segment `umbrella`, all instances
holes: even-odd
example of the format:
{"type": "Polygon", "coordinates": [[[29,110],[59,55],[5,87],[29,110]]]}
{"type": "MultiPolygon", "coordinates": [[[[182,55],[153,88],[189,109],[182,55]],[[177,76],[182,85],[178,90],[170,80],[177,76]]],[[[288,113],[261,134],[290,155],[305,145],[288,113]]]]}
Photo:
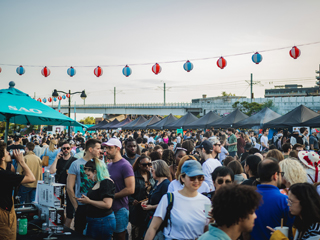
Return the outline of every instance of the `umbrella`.
{"type": "Polygon", "coordinates": [[[27,94],[13,87],[15,86],[14,82],[9,82],[9,89],[1,89],[0,92],[0,121],[6,121],[5,140],[6,142],[9,128],[9,122],[14,123],[26,125],[54,125],[75,126],[79,126],[87,128],[87,126],[79,123],[72,119],[37,101],[33,99],[27,94]]]}
{"type": "Polygon", "coordinates": [[[116,119],[113,120],[113,121],[104,125],[99,127],[99,129],[105,129],[103,130],[108,129],[109,129],[110,126],[118,124],[120,122],[116,119]]]}
{"type": "Polygon", "coordinates": [[[122,127],[123,130],[131,130],[132,128],[133,127],[139,124],[141,124],[146,121],[148,120],[142,116],[139,116],[138,118],[122,127]]]}
{"type": "Polygon", "coordinates": [[[156,123],[160,121],[162,119],[158,118],[160,117],[154,116],[145,122],[139,125],[137,125],[132,128],[133,130],[146,129],[147,127],[148,126],[156,123]]]}
{"type": "Polygon", "coordinates": [[[181,128],[186,129],[186,127],[185,126],[189,124],[194,122],[195,121],[199,119],[192,114],[193,113],[188,112],[188,113],[176,121],[171,124],[167,125],[164,126],[165,129],[170,129],[170,130],[174,129],[178,129],[181,128]]]}
{"type": "Polygon", "coordinates": [[[242,113],[238,108],[225,117],[215,121],[208,124],[207,127],[224,128],[234,127],[234,124],[247,118],[249,117],[243,113],[242,113]]]}
{"type": "Polygon", "coordinates": [[[88,128],[87,130],[89,131],[93,131],[97,129],[99,129],[99,127],[100,127],[107,124],[109,122],[105,120],[103,120],[103,121],[95,125],[88,128]]]}
{"type": "Polygon", "coordinates": [[[221,117],[219,115],[212,111],[211,111],[199,119],[189,124],[185,125],[185,128],[188,129],[202,129],[207,128],[207,124],[219,119],[221,119],[221,117]]]}
{"type": "Polygon", "coordinates": [[[121,128],[132,121],[131,120],[128,116],[126,119],[115,125],[109,126],[109,129],[114,129],[121,128]]]}
{"type": "Polygon", "coordinates": [[[172,123],[175,121],[179,120],[171,114],[169,115],[165,118],[158,122],[151,125],[149,125],[148,124],[147,129],[151,129],[160,130],[164,129],[164,126],[172,123]]]}

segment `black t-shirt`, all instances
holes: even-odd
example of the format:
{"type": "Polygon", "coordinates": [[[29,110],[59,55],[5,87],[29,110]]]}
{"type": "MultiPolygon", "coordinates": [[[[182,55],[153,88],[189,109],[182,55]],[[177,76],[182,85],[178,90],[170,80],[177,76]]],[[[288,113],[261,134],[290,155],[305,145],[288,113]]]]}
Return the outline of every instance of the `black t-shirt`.
{"type": "MultiPolygon", "coordinates": [[[[87,197],[95,201],[101,201],[105,198],[110,198],[114,199],[115,191],[115,185],[113,181],[109,179],[105,179],[100,182],[100,186],[99,188],[94,190],[90,189],[87,194],[87,197]]],[[[96,218],[100,218],[105,217],[109,215],[113,212],[112,208],[108,209],[101,209],[94,206],[90,204],[88,204],[86,210],[86,215],[87,217],[96,218]]]]}
{"type": "Polygon", "coordinates": [[[56,172],[56,182],[59,183],[66,184],[67,178],[67,170],[68,170],[70,166],[73,161],[77,160],[76,158],[72,157],[71,157],[67,160],[65,160],[61,157],[58,161],[56,167],[57,171],[56,172]]]}
{"type": "Polygon", "coordinates": [[[19,185],[23,179],[25,175],[19,175],[14,173],[10,171],[4,170],[4,169],[0,167],[0,207],[5,210],[10,212],[13,205],[12,198],[12,194],[13,188],[19,185]]]}

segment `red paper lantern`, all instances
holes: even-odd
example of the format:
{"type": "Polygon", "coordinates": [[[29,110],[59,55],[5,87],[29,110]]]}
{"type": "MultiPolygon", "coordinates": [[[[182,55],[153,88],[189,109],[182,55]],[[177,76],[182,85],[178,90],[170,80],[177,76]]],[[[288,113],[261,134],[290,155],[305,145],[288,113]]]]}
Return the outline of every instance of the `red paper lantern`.
{"type": "Polygon", "coordinates": [[[292,48],[289,52],[290,56],[295,59],[297,59],[301,54],[301,53],[300,49],[295,46],[293,47],[292,48]]]}
{"type": "Polygon", "coordinates": [[[52,98],[50,96],[48,99],[48,102],[52,102],[52,98]]]}
{"type": "Polygon", "coordinates": [[[40,98],[37,99],[38,102],[42,102],[42,99],[40,98]]]}
{"type": "Polygon", "coordinates": [[[70,94],[69,93],[65,95],[67,96],[65,97],[70,98],[70,94]]]}
{"type": "Polygon", "coordinates": [[[2,70],[0,66],[0,74],[2,70]]]}
{"type": "Polygon", "coordinates": [[[103,71],[101,67],[99,66],[97,66],[94,70],[94,75],[95,73],[96,77],[100,77],[103,73],[103,71]]]}
{"type": "Polygon", "coordinates": [[[51,71],[45,66],[41,71],[41,72],[44,77],[48,77],[50,75],[51,71]]]}
{"type": "Polygon", "coordinates": [[[160,73],[162,69],[160,65],[157,63],[154,65],[153,65],[152,69],[153,73],[157,74],[156,75],[160,73]]]}
{"type": "Polygon", "coordinates": [[[226,67],[227,63],[227,61],[222,57],[220,57],[217,61],[217,66],[222,69],[226,67]]]}
{"type": "Polygon", "coordinates": [[[62,97],[60,96],[58,96],[58,100],[61,101],[62,99],[62,97]]]}

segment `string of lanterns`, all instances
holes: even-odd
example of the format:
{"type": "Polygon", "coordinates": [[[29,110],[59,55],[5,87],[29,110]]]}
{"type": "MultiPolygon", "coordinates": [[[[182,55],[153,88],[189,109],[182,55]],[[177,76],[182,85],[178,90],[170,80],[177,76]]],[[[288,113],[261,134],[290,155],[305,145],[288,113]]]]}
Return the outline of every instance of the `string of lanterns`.
{"type": "Polygon", "coordinates": [[[68,98],[70,98],[70,94],[68,92],[68,94],[60,96],[52,98],[53,97],[43,98],[44,99],[38,98],[37,101],[40,102],[46,103],[49,102],[47,103],[56,102],[57,100],[59,101],[64,100],[68,98]]]}
{"type": "MultiPolygon", "coordinates": [[[[289,52],[289,54],[293,59],[297,59],[301,54],[301,52],[299,48],[295,46],[293,46],[289,52]]],[[[257,52],[252,55],[251,59],[255,64],[259,64],[263,59],[262,55],[258,52],[257,52]]],[[[227,63],[226,59],[222,56],[217,60],[217,65],[220,69],[224,69],[227,65],[227,63]]],[[[188,59],[183,65],[183,69],[188,72],[192,71],[193,69],[193,65],[188,59]]],[[[157,63],[155,63],[152,67],[152,72],[157,75],[161,73],[162,67],[157,63]]],[[[129,77],[132,73],[132,69],[127,65],[122,69],[122,72],[125,77],[129,77]]],[[[94,76],[99,77],[103,75],[103,69],[99,66],[97,66],[94,70],[94,76]]],[[[50,69],[46,66],[41,70],[41,74],[45,77],[48,77],[51,73],[50,69]]],[[[71,77],[72,77],[76,74],[76,70],[71,65],[71,67],[67,69],[67,74],[71,77]]],[[[20,65],[16,70],[17,74],[22,75],[26,72],[24,67],[20,65]]],[[[0,74],[2,70],[0,66],[0,68],[0,74]]]]}

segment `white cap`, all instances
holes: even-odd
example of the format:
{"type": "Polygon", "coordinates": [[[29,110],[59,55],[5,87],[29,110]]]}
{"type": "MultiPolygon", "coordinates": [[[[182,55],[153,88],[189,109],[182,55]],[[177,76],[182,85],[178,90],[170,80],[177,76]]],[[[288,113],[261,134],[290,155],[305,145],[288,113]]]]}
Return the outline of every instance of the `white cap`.
{"type": "Polygon", "coordinates": [[[110,138],[107,142],[103,142],[102,145],[103,146],[107,145],[108,146],[115,146],[120,148],[121,150],[122,146],[122,145],[119,139],[115,138],[110,138]]]}
{"type": "Polygon", "coordinates": [[[316,133],[318,131],[316,129],[312,129],[311,132],[312,133],[316,133]]]}

